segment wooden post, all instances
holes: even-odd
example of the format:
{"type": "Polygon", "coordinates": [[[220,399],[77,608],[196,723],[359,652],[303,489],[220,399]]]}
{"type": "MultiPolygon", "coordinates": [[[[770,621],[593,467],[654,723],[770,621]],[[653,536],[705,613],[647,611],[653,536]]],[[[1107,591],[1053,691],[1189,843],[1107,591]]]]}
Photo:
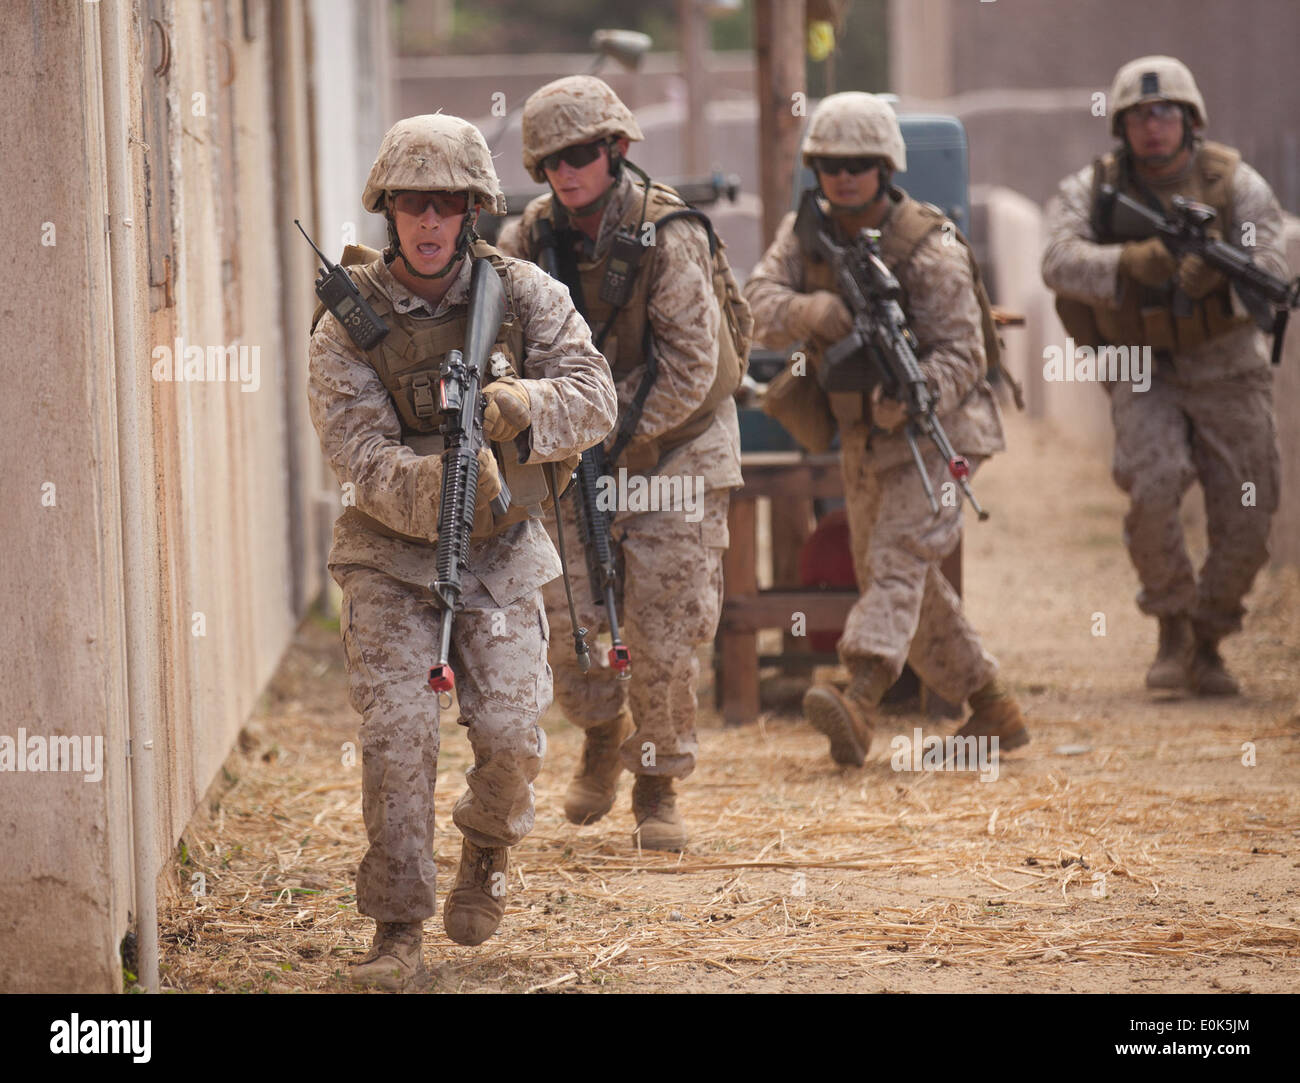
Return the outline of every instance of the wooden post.
{"type": "Polygon", "coordinates": [[[681,70],[686,90],[686,103],[684,123],[682,127],[682,165],[679,173],[693,177],[710,169],[706,108],[710,93],[707,59],[710,45],[710,24],[699,0],[678,0],[677,7],[678,14],[681,70]]]}
{"type": "Polygon", "coordinates": [[[807,113],[804,59],[805,55],[805,0],[756,0],[754,5],[760,130],[759,145],[765,151],[761,156],[761,196],[763,207],[763,245],[771,244],[782,217],[791,207],[794,163],[807,113]]]}
{"type": "MultiPolygon", "coordinates": [[[[755,721],[759,710],[757,643],[757,632],[752,629],[736,632],[729,631],[724,614],[721,631],[721,673],[717,685],[717,699],[727,725],[737,725],[755,721]]],[[[757,598],[758,586],[756,568],[756,504],[754,499],[732,499],[729,509],[730,547],[723,553],[724,593],[726,597],[738,596],[751,600],[757,598]]]]}

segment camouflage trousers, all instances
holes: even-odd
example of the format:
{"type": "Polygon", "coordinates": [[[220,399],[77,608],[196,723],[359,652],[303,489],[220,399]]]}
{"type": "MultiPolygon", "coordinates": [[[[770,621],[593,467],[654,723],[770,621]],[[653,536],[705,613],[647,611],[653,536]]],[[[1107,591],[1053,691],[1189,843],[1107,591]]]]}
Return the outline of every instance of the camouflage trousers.
{"type": "MultiPolygon", "coordinates": [[[[440,741],[438,696],[427,686],[428,671],[435,658],[441,611],[427,589],[407,584],[366,566],[347,565],[331,569],[344,592],[340,623],[347,664],[350,703],[361,715],[363,813],[369,845],[357,872],[358,911],[383,923],[426,920],[435,913],[434,798],[440,741]]],[[[474,764],[466,773],[468,787],[453,809],[453,821],[465,837],[479,846],[512,846],[529,833],[534,823],[533,787],[547,744],[538,719],[551,702],[552,682],[546,659],[548,632],[539,591],[499,607],[472,575],[464,576],[464,609],[455,615],[452,658],[460,716],[474,753],[474,764]]]]}
{"type": "MultiPolygon", "coordinates": [[[[700,503],[703,519],[690,523],[682,511],[643,512],[620,521],[612,530],[619,571],[619,589],[615,604],[622,634],[631,654],[631,680],[621,682],[607,663],[606,638],[597,646],[596,635],[609,632],[605,606],[593,598],[579,542],[576,501],[571,494],[560,501],[578,618],[589,631],[592,667],[585,676],[577,665],[563,582],[557,579],[542,588],[552,632],[550,663],[555,677],[555,697],[569,722],[585,730],[615,719],[625,706],[629,707],[636,728],[619,749],[623,763],[632,773],[683,778],[693,771],[697,751],[696,722],[699,667],[697,647],[712,640],[720,617],[723,587],[721,557],[728,543],[727,520],[729,489],[707,491],[700,503]]],[[[547,528],[554,538],[554,517],[548,517],[547,528]]]]}
{"type": "Polygon", "coordinates": [[[1116,437],[1113,465],[1114,480],[1131,498],[1124,524],[1124,538],[1142,586],[1136,599],[1141,612],[1157,616],[1189,613],[1199,634],[1215,640],[1240,629],[1244,609],[1242,601],[1268,557],[1267,544],[1272,515],[1278,506],[1280,465],[1272,402],[1271,372],[1196,386],[1179,385],[1155,378],[1146,392],[1136,392],[1130,384],[1115,385],[1111,405],[1116,437]],[[1203,489],[1207,520],[1208,552],[1198,580],[1187,552],[1179,511],[1184,493],[1198,479],[1203,489]]]}
{"type": "MultiPolygon", "coordinates": [[[[849,526],[860,597],[850,612],[837,648],[843,663],[873,659],[883,663],[895,680],[908,662],[924,683],[944,698],[959,704],[997,675],[997,665],[963,615],[960,599],[939,568],[942,561],[954,550],[960,538],[963,500],[958,490],[954,507],[951,488],[945,503],[944,483],[951,480],[945,462],[931,449],[924,449],[924,461],[940,505],[940,515],[934,516],[915,466],[909,462],[878,473],[872,466],[870,454],[857,441],[850,441],[841,455],[849,526]]],[[[972,473],[983,460],[972,455],[972,473]]]]}

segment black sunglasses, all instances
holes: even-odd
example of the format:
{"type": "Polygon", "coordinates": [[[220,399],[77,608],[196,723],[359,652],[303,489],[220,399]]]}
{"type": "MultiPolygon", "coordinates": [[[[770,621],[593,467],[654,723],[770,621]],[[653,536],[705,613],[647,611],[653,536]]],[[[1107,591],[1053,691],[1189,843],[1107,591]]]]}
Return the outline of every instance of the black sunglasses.
{"type": "Polygon", "coordinates": [[[575,169],[584,167],[597,159],[600,155],[601,147],[605,145],[605,140],[597,140],[592,142],[568,147],[542,158],[540,164],[544,170],[555,171],[562,161],[575,169]]]}
{"type": "Polygon", "coordinates": [[[813,167],[820,173],[830,176],[834,176],[845,171],[852,175],[859,175],[879,166],[881,159],[864,157],[848,158],[819,157],[813,159],[813,167]]]}
{"type": "Polygon", "coordinates": [[[445,191],[402,190],[393,194],[393,205],[397,210],[407,215],[422,217],[431,204],[434,208],[438,218],[447,218],[465,214],[468,209],[468,193],[464,191],[455,192],[445,191]]]}

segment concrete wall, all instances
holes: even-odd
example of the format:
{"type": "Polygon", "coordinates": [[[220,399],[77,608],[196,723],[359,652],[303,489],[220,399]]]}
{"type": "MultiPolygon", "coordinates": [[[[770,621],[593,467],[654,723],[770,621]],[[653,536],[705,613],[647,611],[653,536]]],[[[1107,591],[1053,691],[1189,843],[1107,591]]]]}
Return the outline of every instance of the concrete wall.
{"type": "MultiPolygon", "coordinates": [[[[78,735],[104,740],[106,768],[98,783],[70,773],[0,771],[0,991],[111,991],[123,987],[117,946],[134,908],[133,853],[156,875],[218,769],[323,581],[322,554],[331,517],[319,515],[323,465],[305,405],[306,347],[315,259],[289,222],[295,215],[316,226],[309,38],[325,44],[328,56],[352,55],[357,97],[336,107],[353,131],[374,134],[383,87],[364,75],[387,50],[385,13],[362,1],[318,4],[318,25],[310,27],[306,0],[261,4],[105,0],[97,4],[0,6],[9,92],[0,104],[0,184],[14,199],[13,254],[0,273],[6,312],[22,313],[23,335],[5,335],[0,352],[8,392],[0,402],[0,495],[10,519],[0,557],[0,590],[6,600],[0,643],[8,662],[0,688],[0,737],[78,735]],[[115,88],[127,94],[130,213],[112,220],[113,259],[105,235],[115,133],[106,103],[115,88]],[[179,337],[182,347],[242,351],[248,366],[224,379],[157,380],[179,337]],[[146,724],[152,727],[151,758],[156,782],[133,823],[127,741],[146,724]],[[117,12],[126,20],[126,71],[114,82],[103,39],[117,12]]],[[[357,170],[356,146],[337,154],[331,145],[331,164],[357,170]]]]}
{"type": "MultiPolygon", "coordinates": [[[[513,112],[503,132],[501,115],[493,115],[494,104],[504,101],[507,112],[522,104],[529,94],[556,78],[588,71],[594,58],[589,54],[547,54],[535,56],[407,57],[395,63],[394,118],[439,110],[468,118],[479,126],[492,145],[498,172],[507,189],[536,187],[522,167],[519,113],[513,112]]],[[[611,61],[598,72],[637,116],[647,139],[636,146],[634,160],[656,177],[681,173],[684,157],[680,131],[685,113],[685,86],[676,53],[650,53],[637,72],[627,72],[611,61]]],[[[712,103],[707,118],[710,165],[741,174],[745,190],[757,192],[756,72],[752,53],[708,52],[705,67],[705,95],[712,103]],[[739,121],[752,115],[756,121],[746,126],[739,121]]]]}
{"type": "Polygon", "coordinates": [[[98,735],[106,747],[103,779],[97,783],[69,773],[0,773],[0,989],[109,989],[121,984],[115,949],[130,905],[125,690],[123,683],[121,549],[112,511],[118,506],[112,337],[107,302],[103,129],[99,112],[68,105],[96,99],[97,22],[92,5],[0,5],[0,35],[6,43],[6,93],[0,107],[0,189],[4,194],[11,257],[0,272],[8,334],[0,337],[0,367],[7,391],[0,399],[0,501],[6,520],[0,559],[4,676],[0,680],[0,738],[98,735]]]}
{"type": "MultiPolygon", "coordinates": [[[[1270,546],[1273,563],[1300,567],[1300,431],[1300,312],[1293,312],[1285,346],[1285,352],[1279,367],[1274,370],[1274,401],[1282,463],[1281,505],[1272,525],[1270,546]]],[[[1286,231],[1288,260],[1294,274],[1300,272],[1300,219],[1288,216],[1286,231]]]]}
{"type": "Polygon", "coordinates": [[[1300,138],[1293,120],[1300,108],[1300,81],[1293,78],[1295,41],[1300,40],[1300,6],[1288,0],[1243,0],[1229,5],[1197,0],[1077,0],[1068,4],[1015,0],[981,3],[964,0],[893,0],[890,10],[892,87],[909,107],[935,108],[961,116],[970,132],[972,182],[1008,186],[1041,203],[1064,175],[1112,146],[1109,117],[1092,115],[1092,93],[1108,93],[1116,70],[1126,61],[1148,54],[1173,54],[1190,67],[1207,102],[1209,137],[1237,146],[1273,185],[1286,209],[1300,212],[1300,138]]]}
{"type": "Polygon", "coordinates": [[[988,290],[995,304],[1025,317],[1025,326],[1003,328],[1002,335],[1005,344],[1004,363],[1024,388],[1027,414],[1032,417],[1052,420],[1056,425],[1097,446],[1097,454],[1108,458],[1112,435],[1107,396],[1099,386],[1048,382],[1043,379],[1043,349],[1048,343],[1064,344],[1065,333],[1054,310],[1053,297],[1043,284],[1039,268],[1044,241],[1042,209],[1029,198],[1005,188],[974,186],[972,190],[972,238],[986,272],[988,290]]]}

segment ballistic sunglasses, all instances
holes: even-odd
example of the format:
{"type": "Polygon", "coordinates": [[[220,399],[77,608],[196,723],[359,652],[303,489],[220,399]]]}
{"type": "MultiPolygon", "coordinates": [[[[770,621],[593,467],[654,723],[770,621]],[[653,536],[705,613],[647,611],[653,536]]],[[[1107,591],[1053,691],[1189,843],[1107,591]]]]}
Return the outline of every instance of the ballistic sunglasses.
{"type": "Polygon", "coordinates": [[[1182,106],[1178,103],[1170,101],[1159,100],[1140,104],[1132,107],[1125,111],[1124,119],[1133,121],[1139,124],[1145,123],[1147,119],[1154,119],[1160,122],[1168,122],[1182,114],[1182,106]]]}
{"type": "Polygon", "coordinates": [[[599,158],[601,147],[605,145],[605,140],[601,139],[588,143],[571,146],[541,158],[540,164],[544,170],[555,171],[561,162],[565,163],[576,169],[584,167],[599,158]]]}
{"type": "Polygon", "coordinates": [[[815,170],[827,176],[834,176],[846,171],[851,175],[859,175],[879,166],[881,159],[866,157],[846,158],[824,157],[818,157],[813,159],[812,163],[815,170]]]}
{"type": "Polygon", "coordinates": [[[468,192],[405,190],[394,193],[393,206],[404,214],[418,217],[423,215],[429,206],[433,207],[439,218],[448,218],[467,213],[468,207],[468,192]]]}

